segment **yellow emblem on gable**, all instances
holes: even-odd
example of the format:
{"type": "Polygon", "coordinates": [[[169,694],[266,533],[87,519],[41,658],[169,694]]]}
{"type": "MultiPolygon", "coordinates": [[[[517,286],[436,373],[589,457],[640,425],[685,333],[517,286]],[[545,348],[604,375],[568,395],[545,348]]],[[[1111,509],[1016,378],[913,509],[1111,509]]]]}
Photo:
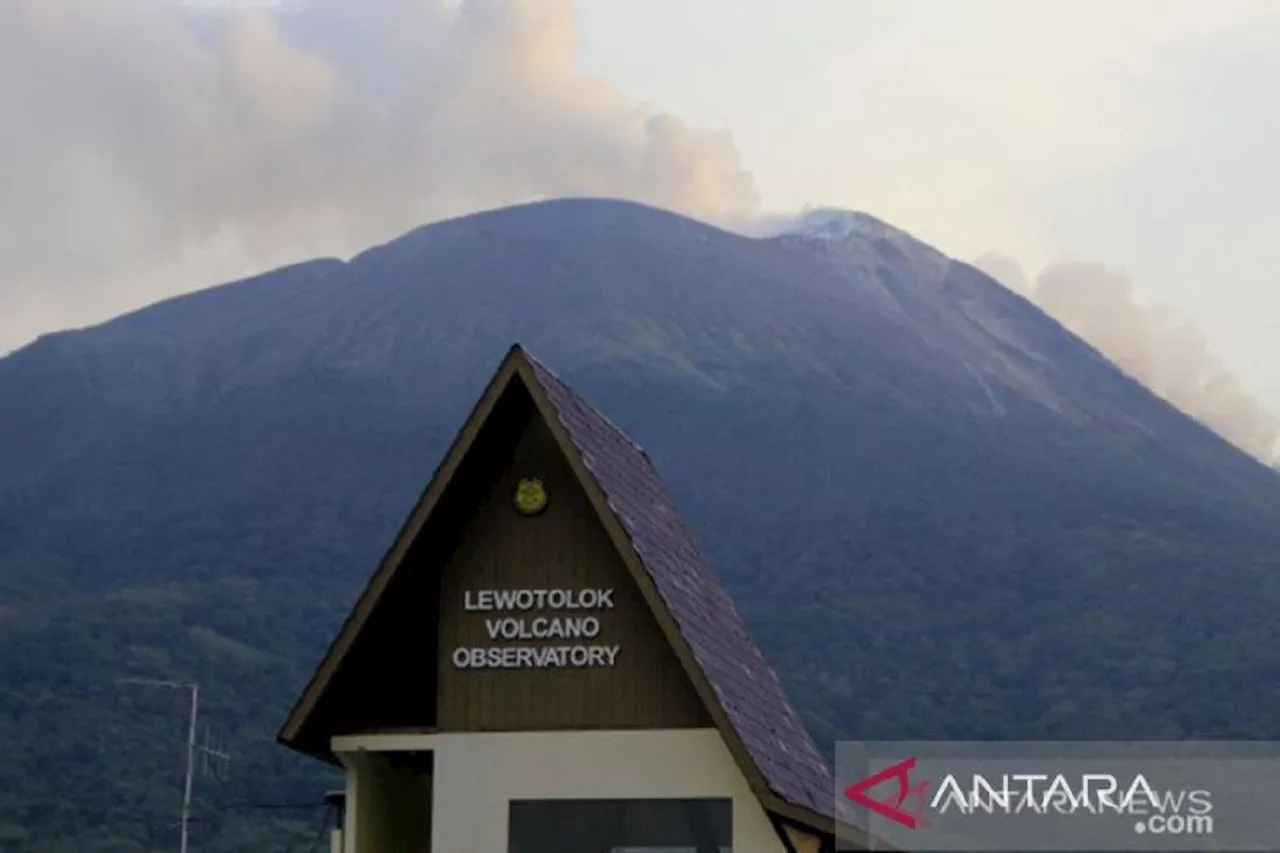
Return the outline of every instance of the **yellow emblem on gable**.
{"type": "Polygon", "coordinates": [[[518,482],[514,496],[514,504],[518,512],[527,516],[537,515],[546,507],[548,499],[546,488],[541,479],[531,478],[524,478],[518,482]]]}

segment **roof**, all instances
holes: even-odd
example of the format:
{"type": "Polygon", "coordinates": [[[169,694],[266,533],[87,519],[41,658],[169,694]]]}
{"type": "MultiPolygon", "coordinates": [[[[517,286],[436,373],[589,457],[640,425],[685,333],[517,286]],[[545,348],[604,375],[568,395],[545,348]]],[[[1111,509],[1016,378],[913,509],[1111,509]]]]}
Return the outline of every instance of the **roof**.
{"type": "Polygon", "coordinates": [[[609,420],[586,403],[552,371],[536,359],[526,356],[539,382],[591,474],[607,498],[608,506],[626,531],[637,556],[654,583],[737,736],[771,789],[791,804],[833,817],[835,784],[829,769],[787,698],[780,681],[755,644],[729,596],[705,560],[664,489],[646,453],[609,420]]]}
{"type": "Polygon", "coordinates": [[[279,735],[281,742],[302,750],[300,733],[411,545],[433,510],[499,397],[511,383],[522,381],[580,482],[698,694],[756,794],[770,813],[830,835],[837,827],[834,778],[772,670],[753,641],[744,622],[677,513],[646,453],[616,426],[577,395],[554,372],[517,345],[512,347],[447,453],[426,491],[352,612],[279,735]]]}

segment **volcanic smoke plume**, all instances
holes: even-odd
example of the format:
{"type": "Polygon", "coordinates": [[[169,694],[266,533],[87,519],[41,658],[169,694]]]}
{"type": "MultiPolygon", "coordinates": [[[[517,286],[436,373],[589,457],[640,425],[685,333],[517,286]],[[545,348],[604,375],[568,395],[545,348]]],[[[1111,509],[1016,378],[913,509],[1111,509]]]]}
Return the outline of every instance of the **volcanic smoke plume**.
{"type": "Polygon", "coordinates": [[[674,117],[644,108],[572,67],[577,47],[571,0],[297,0],[266,10],[149,0],[3,0],[0,4],[0,95],[7,121],[0,139],[0,283],[0,352],[41,329],[101,318],[175,292],[298,259],[346,254],[441,217],[545,197],[581,195],[623,196],[716,221],[755,207],[756,193],[729,134],[693,129],[674,117]]]}
{"type": "Polygon", "coordinates": [[[1135,285],[1128,277],[1097,263],[1063,262],[1048,267],[1032,282],[1016,259],[990,252],[975,260],[974,265],[1015,291],[1026,296],[1096,348],[1135,379],[1240,448],[1267,462],[1275,461],[1280,434],[1280,419],[1254,398],[1208,349],[1204,337],[1192,322],[1168,308],[1145,306],[1139,301],[1135,285]]]}

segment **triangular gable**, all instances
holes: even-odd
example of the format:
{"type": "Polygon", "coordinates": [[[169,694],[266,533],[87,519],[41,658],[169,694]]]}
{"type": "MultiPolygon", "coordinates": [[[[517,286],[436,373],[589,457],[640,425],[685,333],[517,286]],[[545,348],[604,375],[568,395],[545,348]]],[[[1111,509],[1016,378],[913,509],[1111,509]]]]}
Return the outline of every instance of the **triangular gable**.
{"type": "Polygon", "coordinates": [[[775,818],[817,831],[830,840],[835,830],[834,780],[799,719],[790,706],[772,669],[765,663],[728,596],[708,568],[688,532],[680,522],[645,454],[609,421],[585,403],[552,372],[516,346],[510,350],[450,448],[424,494],[354,608],[279,735],[285,745],[331,760],[325,733],[307,733],[326,695],[381,599],[458,472],[511,383],[521,382],[569,465],[693,687],[758,798],[775,818]]]}
{"type": "MultiPolygon", "coordinates": [[[[496,455],[488,500],[477,506],[458,547],[435,562],[415,560],[414,572],[431,572],[438,580],[437,687],[434,725],[440,732],[661,729],[707,728],[713,724],[566,457],[520,382],[508,392],[527,399],[529,411],[510,451],[496,455]],[[520,494],[537,496],[537,510],[521,512],[518,508],[520,494]]],[[[412,680],[413,670],[398,677],[412,680]]]]}

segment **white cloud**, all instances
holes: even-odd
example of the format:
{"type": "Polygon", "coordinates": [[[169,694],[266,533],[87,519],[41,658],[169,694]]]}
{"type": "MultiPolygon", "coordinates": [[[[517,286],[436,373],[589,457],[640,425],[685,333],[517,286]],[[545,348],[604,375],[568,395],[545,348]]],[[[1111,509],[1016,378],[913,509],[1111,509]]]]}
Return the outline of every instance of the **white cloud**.
{"type": "Polygon", "coordinates": [[[9,179],[0,200],[0,345],[17,343],[40,329],[97,319],[141,302],[287,260],[352,251],[437,217],[547,196],[617,194],[714,219],[755,206],[755,191],[728,134],[696,130],[677,119],[630,103],[614,88],[573,71],[577,34],[568,0],[475,0],[461,6],[427,0],[321,0],[263,8],[191,9],[158,0],[16,0],[0,5],[0,96],[22,120],[0,142],[9,179]]]}
{"type": "Polygon", "coordinates": [[[1264,461],[1280,461],[1280,417],[1266,408],[1211,351],[1200,328],[1192,319],[1166,305],[1145,304],[1132,278],[1098,263],[1060,262],[1045,268],[1033,281],[1015,259],[998,253],[987,253],[975,260],[975,265],[1013,290],[1027,296],[1138,381],[1243,450],[1264,461]]]}

